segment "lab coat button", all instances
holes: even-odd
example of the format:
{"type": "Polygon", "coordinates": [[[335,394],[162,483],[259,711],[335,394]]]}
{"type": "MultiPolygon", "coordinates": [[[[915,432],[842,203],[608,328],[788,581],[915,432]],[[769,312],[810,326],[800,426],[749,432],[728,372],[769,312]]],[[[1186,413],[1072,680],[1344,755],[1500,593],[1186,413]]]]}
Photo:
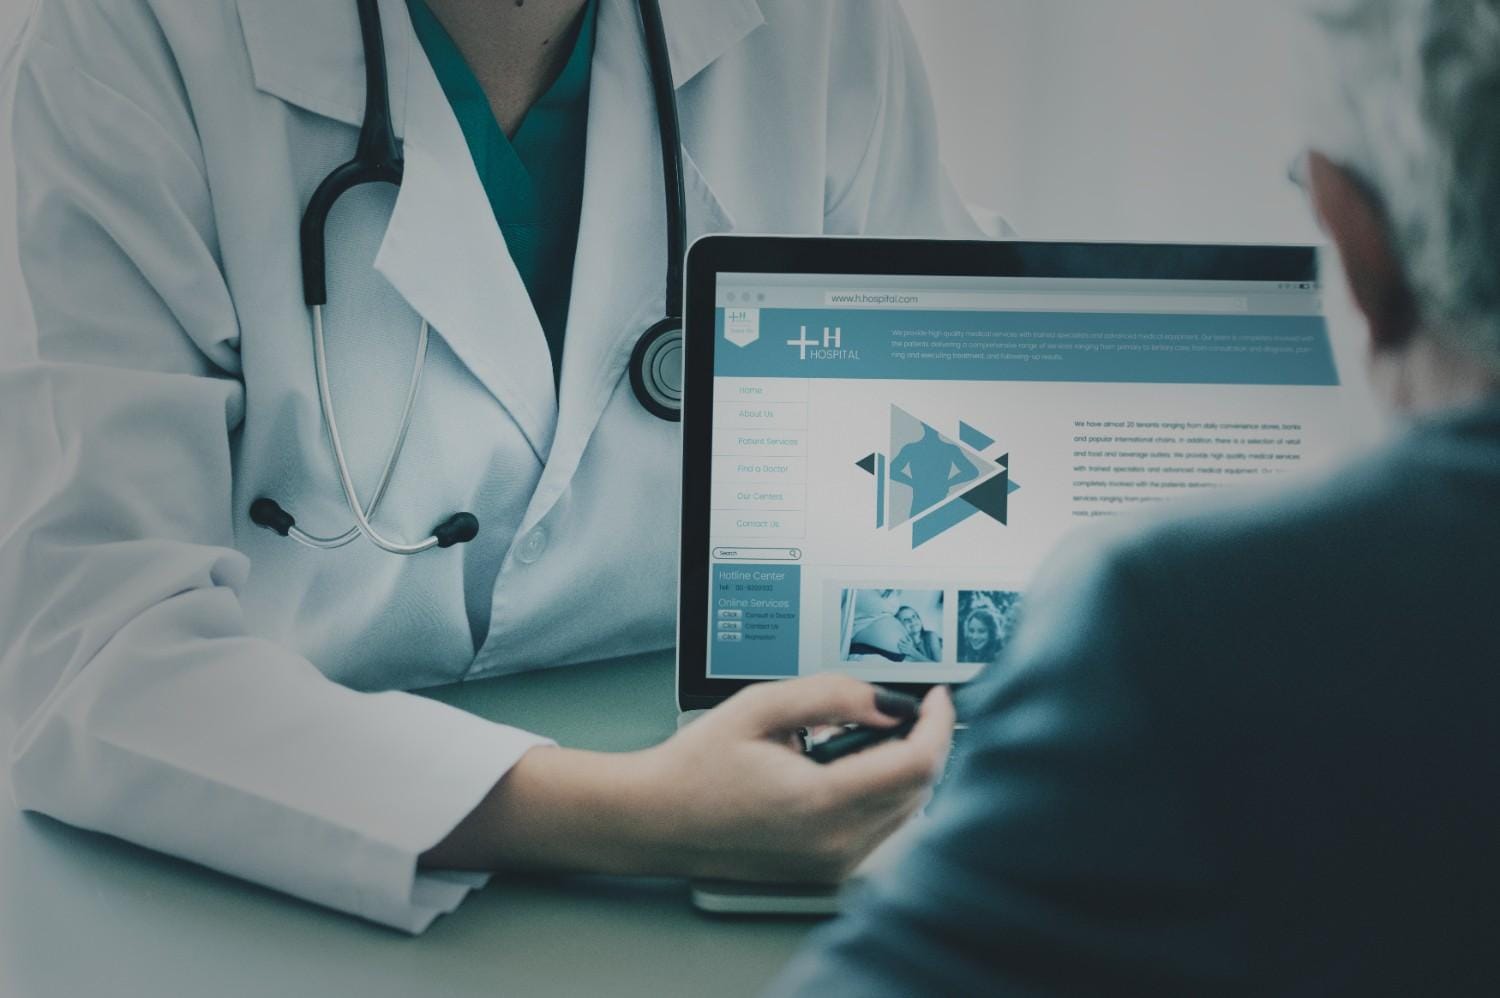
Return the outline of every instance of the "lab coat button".
{"type": "Polygon", "coordinates": [[[545,551],[548,543],[548,538],[545,528],[537,527],[528,533],[523,539],[517,551],[517,559],[527,565],[533,564],[539,560],[545,551]]]}

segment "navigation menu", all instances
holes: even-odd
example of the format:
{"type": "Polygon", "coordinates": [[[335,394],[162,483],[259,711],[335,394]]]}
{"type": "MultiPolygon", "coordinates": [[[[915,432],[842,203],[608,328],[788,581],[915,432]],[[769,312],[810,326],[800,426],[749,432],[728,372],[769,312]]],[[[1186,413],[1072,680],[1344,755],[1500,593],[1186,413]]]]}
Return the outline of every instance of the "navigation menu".
{"type": "Polygon", "coordinates": [[[754,539],[779,538],[798,540],[805,536],[808,404],[810,385],[806,380],[719,378],[716,384],[716,398],[711,527],[713,537],[754,539]]]}

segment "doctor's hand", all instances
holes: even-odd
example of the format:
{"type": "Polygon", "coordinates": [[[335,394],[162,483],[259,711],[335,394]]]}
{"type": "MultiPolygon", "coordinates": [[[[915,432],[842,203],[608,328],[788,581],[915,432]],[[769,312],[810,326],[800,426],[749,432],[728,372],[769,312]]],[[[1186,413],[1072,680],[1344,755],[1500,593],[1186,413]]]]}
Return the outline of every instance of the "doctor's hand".
{"type": "Polygon", "coordinates": [[[948,756],[954,721],[953,705],[945,688],[935,688],[922,705],[920,718],[906,739],[893,739],[823,766],[804,757],[796,729],[855,723],[888,729],[908,717],[910,704],[880,710],[883,691],[845,676],[832,675],[751,686],[653,750],[656,786],[679,788],[663,801],[665,827],[675,829],[681,874],[752,881],[837,883],[923,805],[948,756]]]}
{"type": "Polygon", "coordinates": [[[422,860],[428,866],[483,869],[514,868],[812,883],[839,882],[923,804],[948,755],[955,712],[946,689],[935,688],[922,704],[920,718],[906,739],[893,739],[823,766],[805,757],[796,738],[798,729],[849,723],[891,727],[902,718],[880,711],[877,688],[847,677],[830,675],[751,686],[653,749],[616,755],[546,747],[529,750],[469,817],[422,860]]]}

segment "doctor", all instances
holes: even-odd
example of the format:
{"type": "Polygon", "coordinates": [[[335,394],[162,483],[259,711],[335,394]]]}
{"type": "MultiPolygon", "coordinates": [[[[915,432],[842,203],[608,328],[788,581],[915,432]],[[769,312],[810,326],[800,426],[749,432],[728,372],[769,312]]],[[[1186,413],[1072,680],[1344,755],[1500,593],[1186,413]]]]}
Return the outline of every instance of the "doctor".
{"type": "MultiPolygon", "coordinates": [[[[668,215],[650,48],[637,0],[378,0],[393,142],[405,162],[401,186],[360,185],[338,200],[325,219],[327,306],[310,316],[297,227],[319,182],[353,154],[367,107],[361,18],[354,0],[205,0],[139,3],[38,0],[24,40],[13,106],[22,278],[35,318],[35,339],[7,329],[0,398],[0,700],[11,726],[10,777],[18,804],[390,925],[419,932],[480,880],[444,871],[512,866],[766,878],[838,876],[914,808],[945,752],[952,711],[937,695],[913,737],[820,769],[784,747],[790,730],[827,721],[889,723],[898,706],[863,684],[831,677],[755,689],[656,749],[611,757],[575,752],[400,691],[669,647],[672,641],[679,476],[677,427],[644,406],[626,370],[643,332],[667,315],[668,215]],[[418,545],[456,510],[473,514],[453,545],[401,557],[370,541],[418,545]],[[309,548],[255,501],[270,496],[307,536],[353,541],[309,548]],[[420,390],[404,424],[415,350],[426,339],[420,390]],[[348,486],[330,447],[324,403],[336,416],[348,486]],[[325,341],[327,385],[316,376],[314,326],[325,341]],[[398,463],[380,489],[392,441],[405,438],[398,463]]],[[[686,236],[723,231],[978,235],[939,167],[931,104],[912,38],[893,0],[661,0],[679,117],[686,236]]]]}

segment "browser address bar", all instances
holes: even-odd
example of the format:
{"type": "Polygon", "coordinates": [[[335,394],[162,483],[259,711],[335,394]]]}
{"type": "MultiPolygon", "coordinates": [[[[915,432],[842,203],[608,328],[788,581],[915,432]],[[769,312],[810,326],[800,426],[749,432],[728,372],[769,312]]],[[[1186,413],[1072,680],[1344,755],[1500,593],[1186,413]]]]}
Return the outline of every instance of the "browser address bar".
{"type": "Polygon", "coordinates": [[[1230,314],[1249,312],[1249,302],[1246,296],[1222,295],[1083,294],[1071,293],[961,292],[835,290],[824,293],[824,307],[845,308],[886,308],[1069,312],[1230,314]]]}

